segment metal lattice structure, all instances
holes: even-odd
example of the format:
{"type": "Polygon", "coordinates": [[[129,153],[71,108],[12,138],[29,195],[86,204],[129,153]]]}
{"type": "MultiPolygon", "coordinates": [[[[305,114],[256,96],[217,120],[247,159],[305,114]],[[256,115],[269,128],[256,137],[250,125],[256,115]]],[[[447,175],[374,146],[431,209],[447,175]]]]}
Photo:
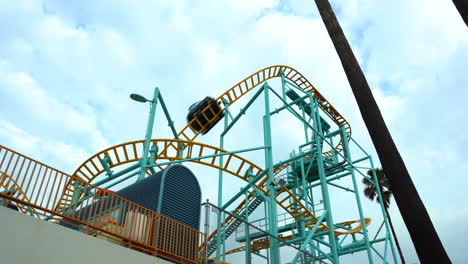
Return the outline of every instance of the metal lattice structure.
{"type": "MultiPolygon", "coordinates": [[[[372,158],[351,138],[351,128],[346,120],[301,73],[288,66],[278,65],[260,70],[242,80],[215,99],[214,103],[206,104],[182,130],[176,131],[160,91],[156,87],[152,101],[139,96],[131,98],[143,102],[151,102],[151,110],[145,139],[121,144],[100,151],[85,161],[70,176],[50,167],[53,172],[64,175],[54,192],[58,198],[45,208],[41,207],[43,219],[60,221],[60,217],[73,218],[72,211],[86,200],[97,195],[96,187],[108,189],[122,182],[136,177],[140,179],[170,165],[191,162],[211,167],[218,171],[218,196],[217,207],[220,211],[217,216],[216,229],[199,242],[197,257],[179,251],[175,257],[163,249],[154,248],[149,242],[140,246],[148,252],[161,250],[166,252],[164,257],[186,263],[210,262],[226,263],[226,255],[245,253],[245,263],[251,263],[253,255],[262,256],[267,263],[339,263],[342,255],[364,251],[369,262],[397,262],[393,243],[383,205],[381,200],[382,222],[374,238],[370,238],[371,219],[366,217],[361,203],[357,177],[368,177],[361,168],[373,168],[372,158]],[[241,150],[224,150],[224,139],[256,100],[263,97],[264,111],[260,116],[263,121],[263,145],[241,150]],[[295,147],[288,160],[275,163],[273,159],[273,143],[271,119],[280,112],[287,112],[304,127],[303,144],[295,147]],[[353,205],[341,205],[356,208],[358,219],[336,222],[336,207],[330,197],[330,188],[354,193],[353,205]],[[157,104],[162,107],[174,137],[173,139],[152,139],[152,132],[157,104]],[[220,147],[213,146],[195,141],[198,136],[206,132],[223,118],[225,127],[220,135],[220,147]],[[223,197],[223,175],[232,175],[244,181],[244,185],[234,197],[223,197]],[[260,152],[264,157],[264,164],[258,165],[243,157],[243,152],[260,152]],[[236,114],[231,111],[231,106],[242,102],[241,97],[252,91],[253,95],[236,114]],[[226,242],[234,233],[237,243],[243,243],[241,247],[226,249],[226,242]],[[294,254],[285,262],[280,253],[282,248],[294,248],[294,254]],[[266,81],[275,78],[281,79],[281,88],[273,89],[266,81]],[[264,221],[264,228],[252,231],[249,225],[264,221]],[[264,207],[264,218],[252,219],[260,207],[264,207]],[[278,215],[288,215],[287,223],[278,222],[278,215]],[[350,187],[338,183],[339,179],[349,179],[350,187]],[[360,157],[353,161],[350,144],[360,157]],[[273,98],[282,103],[272,111],[273,98]]],[[[1,197],[22,205],[21,211],[37,215],[34,206],[24,189],[15,179],[28,178],[10,167],[12,150],[1,147],[0,152],[1,197]],[[10,194],[13,187],[17,196],[10,194]]],[[[123,240],[125,233],[94,226],[93,228],[123,240]]],[[[158,224],[151,222],[143,235],[147,239],[158,231],[158,224]]],[[[143,219],[157,219],[160,212],[149,212],[143,219]]],[[[377,185],[376,174],[369,180],[377,185]]],[[[190,231],[197,241],[201,236],[190,231]]]]}

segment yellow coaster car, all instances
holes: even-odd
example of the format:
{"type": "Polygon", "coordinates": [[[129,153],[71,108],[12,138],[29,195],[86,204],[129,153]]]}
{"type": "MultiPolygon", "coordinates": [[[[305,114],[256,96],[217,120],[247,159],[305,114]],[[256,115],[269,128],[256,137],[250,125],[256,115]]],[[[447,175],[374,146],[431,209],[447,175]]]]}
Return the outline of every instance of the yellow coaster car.
{"type": "Polygon", "coordinates": [[[224,117],[224,113],[220,106],[220,102],[216,102],[215,98],[207,97],[200,101],[193,104],[189,107],[189,112],[187,116],[187,122],[190,123],[191,128],[198,132],[202,133],[203,135],[207,133],[224,117]]]}

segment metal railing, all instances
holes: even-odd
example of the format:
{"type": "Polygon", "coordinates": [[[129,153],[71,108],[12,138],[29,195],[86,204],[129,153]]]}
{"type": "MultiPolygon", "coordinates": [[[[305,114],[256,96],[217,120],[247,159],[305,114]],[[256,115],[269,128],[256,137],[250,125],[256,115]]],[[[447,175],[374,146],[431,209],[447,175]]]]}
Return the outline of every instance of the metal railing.
{"type": "MultiPolygon", "coordinates": [[[[252,227],[248,228],[248,232],[251,234],[255,233],[257,229],[260,229],[266,231],[268,228],[268,226],[265,218],[261,218],[256,220],[248,222],[251,224],[256,227],[252,227]]],[[[279,214],[277,217],[277,222],[279,227],[294,224],[296,220],[289,214],[287,213],[282,213],[284,214],[279,214]]],[[[238,239],[246,236],[246,230],[245,225],[241,225],[236,229],[236,233],[235,235],[236,239],[238,239]]]]}
{"type": "Polygon", "coordinates": [[[204,240],[205,234],[193,228],[134,203],[115,194],[87,183],[87,181],[75,176],[71,176],[67,174],[0,145],[0,203],[8,207],[66,227],[108,240],[108,241],[152,255],[183,263],[201,263],[201,256],[199,256],[199,247],[204,240]],[[76,187],[68,206],[62,208],[58,207],[61,198],[66,191],[65,187],[67,183],[72,184],[76,187]]]}

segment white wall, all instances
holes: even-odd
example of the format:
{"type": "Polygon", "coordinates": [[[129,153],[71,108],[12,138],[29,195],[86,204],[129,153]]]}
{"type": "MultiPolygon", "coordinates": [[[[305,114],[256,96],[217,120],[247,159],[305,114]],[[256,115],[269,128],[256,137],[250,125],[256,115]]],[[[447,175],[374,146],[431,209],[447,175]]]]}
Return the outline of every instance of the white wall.
{"type": "Polygon", "coordinates": [[[168,264],[169,262],[117,245],[111,243],[55,224],[49,223],[20,213],[4,207],[0,205],[0,263],[11,264],[81,264],[85,263],[90,264],[96,263],[129,264],[168,264]]]}

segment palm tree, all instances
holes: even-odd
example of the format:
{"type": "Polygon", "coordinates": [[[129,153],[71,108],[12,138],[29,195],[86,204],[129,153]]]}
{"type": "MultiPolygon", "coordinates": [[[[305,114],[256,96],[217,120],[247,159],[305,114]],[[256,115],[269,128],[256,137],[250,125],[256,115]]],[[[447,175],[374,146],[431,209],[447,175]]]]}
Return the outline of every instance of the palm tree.
{"type": "Polygon", "coordinates": [[[383,168],[386,173],[391,186],[399,186],[393,189],[393,196],[408,230],[416,250],[421,263],[451,263],[451,262],[444,248],[432,223],[429,215],[417,191],[407,170],[403,160],[390,134],[365,77],[341,28],[338,21],[328,0],[315,0],[317,7],[340,60],[368,131],[376,150],[383,168]]]}
{"type": "Polygon", "coordinates": [[[453,0],[453,2],[463,20],[468,27],[468,2],[465,0],[453,0]]]}
{"type": "MultiPolygon", "coordinates": [[[[400,258],[403,264],[405,264],[405,261],[392,223],[388,209],[392,195],[392,192],[390,187],[390,183],[388,179],[384,173],[382,169],[378,168],[374,170],[376,174],[377,178],[378,184],[384,205],[385,212],[394,238],[396,246],[400,255],[400,258]]],[[[363,178],[362,183],[363,181],[364,187],[364,195],[372,201],[375,199],[376,203],[380,203],[377,189],[373,182],[367,178],[363,178]]],[[[373,170],[368,170],[367,173],[370,179],[373,179],[373,170]]]]}

